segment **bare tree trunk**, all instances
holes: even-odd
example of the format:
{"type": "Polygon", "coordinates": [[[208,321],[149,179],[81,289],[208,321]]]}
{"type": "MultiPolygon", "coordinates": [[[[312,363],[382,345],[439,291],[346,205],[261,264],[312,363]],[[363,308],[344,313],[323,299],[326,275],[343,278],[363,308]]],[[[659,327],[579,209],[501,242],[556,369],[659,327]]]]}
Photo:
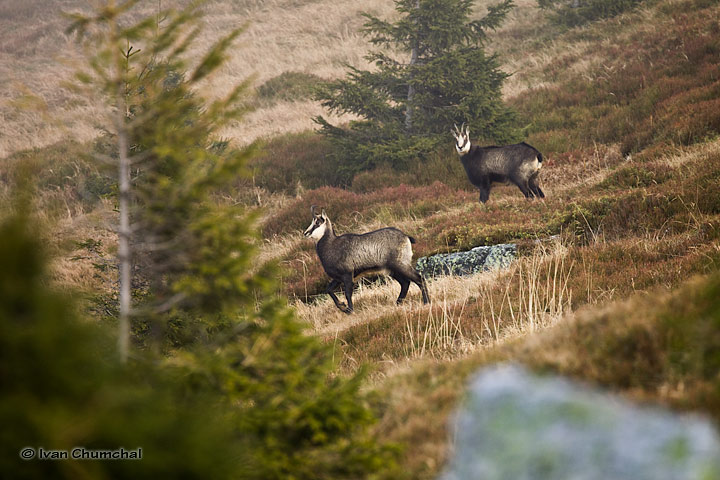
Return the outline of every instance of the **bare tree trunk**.
{"type": "MultiPolygon", "coordinates": [[[[127,147],[127,133],[122,124],[118,132],[119,162],[119,231],[118,256],[120,273],[119,282],[119,331],[118,346],[121,362],[125,363],[128,357],[130,329],[129,328],[131,301],[131,259],[130,236],[129,209],[130,179],[129,180],[130,162],[127,147]]],[[[122,110],[118,109],[118,120],[124,121],[124,115],[122,110]]]]}
{"type": "MultiPolygon", "coordinates": [[[[410,133],[412,128],[413,112],[413,102],[415,91],[413,84],[411,83],[408,87],[408,91],[406,108],[405,117],[405,129],[407,133],[410,133]]],[[[416,45],[412,50],[411,54],[410,65],[411,68],[417,61],[418,53],[416,45]]]]}
{"type": "MultiPolygon", "coordinates": [[[[405,127],[406,133],[410,133],[412,129],[413,115],[413,102],[415,93],[415,89],[412,83],[408,87],[408,91],[405,118],[405,127]]],[[[411,56],[409,65],[412,72],[412,67],[417,63],[418,55],[418,48],[417,41],[416,39],[411,51],[411,56]]],[[[420,0],[416,0],[415,5],[415,9],[419,9],[420,5],[420,0]]],[[[412,73],[410,79],[412,82],[412,73]]]]}
{"type": "MultiPolygon", "coordinates": [[[[123,63],[123,57],[117,32],[117,19],[114,19],[110,26],[111,30],[110,34],[113,43],[117,44],[118,48],[114,49],[117,87],[116,109],[114,122],[117,136],[119,153],[118,168],[119,204],[118,252],[119,272],[119,318],[118,349],[121,362],[126,364],[129,352],[131,293],[131,261],[129,208],[130,184],[130,158],[128,150],[128,135],[126,123],[127,113],[126,67],[123,63]]],[[[109,3],[109,8],[114,9],[116,3],[112,0],[109,3]]]]}

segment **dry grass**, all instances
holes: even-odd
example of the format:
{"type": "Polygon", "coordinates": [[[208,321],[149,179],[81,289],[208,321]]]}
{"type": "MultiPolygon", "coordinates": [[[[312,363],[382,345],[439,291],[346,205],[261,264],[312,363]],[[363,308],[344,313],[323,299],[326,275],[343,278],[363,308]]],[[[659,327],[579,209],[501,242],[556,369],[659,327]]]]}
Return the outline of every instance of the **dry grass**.
{"type": "Polygon", "coordinates": [[[339,311],[328,296],[323,295],[312,304],[297,302],[295,308],[298,316],[312,327],[314,333],[340,345],[343,357],[337,359],[346,368],[352,370],[365,361],[373,361],[381,372],[386,372],[410,360],[426,358],[446,359],[459,358],[483,348],[540,330],[553,324],[571,308],[572,292],[569,280],[573,269],[573,262],[565,262],[569,251],[558,240],[549,245],[538,245],[533,254],[518,261],[508,270],[488,272],[464,277],[445,276],[428,280],[428,288],[432,301],[430,305],[421,304],[418,288],[412,287],[404,305],[396,306],[395,301],[400,287],[390,278],[378,285],[361,284],[354,294],[355,313],[349,316],[339,311]]]}
{"type": "MultiPolygon", "coordinates": [[[[0,51],[0,120],[4,125],[0,145],[0,158],[20,150],[48,145],[69,137],[81,141],[91,140],[98,134],[96,127],[104,122],[104,113],[97,102],[63,88],[63,83],[70,81],[83,55],[74,38],[63,33],[68,23],[59,15],[63,11],[75,11],[88,6],[84,0],[30,0],[17,5],[4,5],[0,19],[0,37],[4,38],[0,51]]],[[[206,84],[207,91],[220,96],[248,77],[255,75],[257,85],[285,71],[313,73],[324,78],[337,78],[345,73],[345,64],[366,66],[363,56],[367,51],[367,43],[357,31],[363,22],[360,11],[369,11],[384,17],[393,12],[393,3],[387,0],[358,3],[348,0],[336,2],[309,2],[276,0],[268,2],[212,2],[205,6],[205,33],[194,45],[194,53],[205,52],[213,41],[247,22],[248,27],[225,66],[206,84]]],[[[310,117],[324,112],[313,102],[281,102],[251,114],[245,123],[226,129],[222,134],[242,145],[257,138],[284,132],[300,131],[315,127],[310,117]]],[[[157,4],[142,1],[137,15],[152,13],[157,4]]],[[[162,0],[163,7],[184,4],[184,0],[162,0]]]]}
{"type": "MultiPolygon", "coordinates": [[[[215,0],[205,6],[205,33],[193,46],[196,53],[205,51],[213,41],[240,25],[247,24],[248,28],[222,70],[209,81],[205,88],[214,95],[221,95],[246,78],[254,75],[256,86],[286,71],[310,73],[329,79],[343,76],[347,66],[368,67],[363,57],[369,50],[369,43],[358,31],[364,21],[360,12],[369,12],[382,18],[392,18],[395,14],[393,1],[375,0],[360,3],[349,0],[308,2],[289,0],[275,0],[263,2],[215,0]]],[[[59,13],[87,8],[85,0],[29,0],[20,4],[4,6],[0,18],[0,35],[4,40],[0,50],[0,118],[4,125],[4,134],[0,140],[0,158],[19,150],[48,145],[69,137],[82,141],[93,139],[104,119],[99,103],[61,87],[70,80],[83,55],[74,38],[64,34],[66,23],[59,13]]],[[[537,50],[526,40],[541,31],[541,15],[534,0],[520,0],[507,21],[498,32],[492,34],[494,49],[507,55],[504,70],[515,74],[506,85],[506,96],[514,96],[530,87],[537,88],[536,74],[561,52],[567,53],[567,45],[557,41],[540,54],[526,55],[529,49],[537,50]]],[[[312,101],[293,102],[282,101],[271,106],[264,106],[248,116],[245,122],[225,129],[221,134],[240,144],[281,133],[302,131],[315,128],[312,117],[325,112],[312,101]]],[[[572,48],[577,58],[587,58],[589,45],[575,44],[572,48]]],[[[138,14],[151,14],[157,4],[153,2],[141,2],[138,14]]],[[[161,0],[164,7],[188,3],[183,0],[161,0]]],[[[491,1],[482,1],[476,10],[480,16],[491,1]]]]}
{"type": "Polygon", "coordinates": [[[402,460],[410,478],[423,479],[436,478],[451,449],[449,426],[454,407],[461,398],[467,379],[481,367],[503,361],[519,362],[539,371],[553,371],[599,384],[634,400],[710,413],[716,421],[720,418],[720,398],[716,365],[720,362],[717,307],[720,278],[716,273],[710,276],[696,277],[672,293],[661,289],[634,294],[622,302],[606,303],[601,307],[589,306],[559,319],[551,327],[532,335],[517,336],[510,341],[495,343],[459,359],[427,359],[390,371],[388,375],[376,378],[375,386],[383,397],[381,421],[377,428],[382,437],[408,445],[402,460]]]}
{"type": "Polygon", "coordinates": [[[55,234],[62,239],[65,246],[58,245],[54,248],[62,250],[62,255],[55,257],[51,264],[50,273],[55,284],[90,294],[110,294],[114,290],[117,278],[116,261],[117,237],[109,221],[114,217],[112,201],[104,201],[102,206],[89,214],[83,214],[61,220],[55,226],[55,234]]]}
{"type": "MultiPolygon", "coordinates": [[[[321,295],[316,302],[309,304],[297,302],[295,308],[300,318],[312,326],[316,333],[323,336],[332,336],[342,332],[351,327],[364,324],[382,317],[399,313],[409,316],[433,316],[432,307],[421,303],[419,289],[412,285],[404,305],[396,306],[395,301],[399,292],[399,284],[388,277],[380,285],[361,283],[352,296],[356,312],[349,316],[339,311],[328,295],[321,295]]],[[[497,275],[496,271],[463,277],[444,277],[428,280],[428,289],[434,304],[464,303],[484,284],[492,283],[497,275]]]]}
{"type": "MultiPolygon", "coordinates": [[[[476,194],[453,188],[395,187],[383,191],[358,185],[362,194],[333,189],[297,190],[298,199],[252,187],[236,194],[252,197],[242,202],[266,206],[264,223],[276,222],[276,234],[262,243],[260,261],[277,260],[287,268],[284,294],[311,299],[327,283],[312,245],[296,231],[306,226],[309,203],[319,198],[339,211],[333,218],[339,231],[361,232],[392,224],[417,237],[416,255],[468,247],[491,241],[520,241],[522,257],[510,270],[463,277],[444,277],[428,282],[433,304],[425,307],[413,285],[404,306],[394,305],[400,287],[393,281],[361,285],[354,295],[356,314],[342,314],[325,294],[315,297],[311,303],[294,302],[297,315],[334,347],[340,371],[352,371],[365,362],[376,368],[368,385],[381,391],[379,431],[383,437],[408,444],[404,464],[412,478],[435,478],[447,453],[446,421],[461,394],[466,376],[479,366],[507,358],[597,381],[641,398],[704,411],[715,406],[702,403],[704,383],[683,391],[694,379],[670,377],[651,385],[643,380],[667,371],[642,358],[664,359],[654,317],[643,313],[678,307],[700,283],[692,283],[677,294],[668,293],[691,275],[716,271],[720,262],[720,141],[713,137],[691,147],[657,143],[644,151],[625,156],[620,133],[613,137],[611,115],[598,122],[595,113],[625,111],[608,100],[578,109],[595,86],[637,88],[622,63],[642,63],[643,39],[673,34],[684,45],[701,34],[681,26],[691,16],[667,14],[653,7],[563,34],[546,27],[534,0],[519,0],[507,23],[492,36],[492,47],[504,55],[504,70],[514,73],[503,91],[519,105],[527,104],[529,122],[550,121],[530,141],[543,141],[549,151],[542,175],[547,201],[527,203],[514,187],[494,188],[489,205],[477,205],[476,194]],[[608,128],[604,145],[582,129],[585,121],[608,128]],[[536,243],[537,237],[560,232],[561,243],[536,243]],[[559,100],[563,84],[578,89],[559,100]],[[630,303],[607,305],[632,296],[630,303]],[[622,376],[636,369],[643,374],[622,376]]],[[[363,67],[367,42],[355,32],[362,22],[357,12],[367,10],[386,18],[394,10],[391,0],[365,2],[216,0],[206,6],[208,31],[196,46],[199,52],[228,30],[249,20],[249,27],[227,65],[206,86],[217,95],[254,73],[257,85],[286,71],[312,73],[328,79],[344,74],[344,62],[363,67]]],[[[93,138],[103,113],[93,101],[58,88],[72,73],[78,54],[73,40],[63,35],[57,10],[82,4],[81,0],[53,0],[49,9],[39,0],[0,4],[0,118],[4,123],[0,157],[16,150],[49,144],[68,136],[82,140],[93,138]]],[[[47,182],[37,200],[56,259],[54,273],[57,283],[90,292],[109,293],[114,279],[111,260],[115,246],[111,199],[88,205],[77,195],[81,147],[53,154],[51,150],[34,152],[43,173],[67,165],[67,172],[47,182]]],[[[240,143],[279,133],[313,128],[309,118],[321,112],[313,102],[279,102],[266,105],[222,134],[240,143]]],[[[0,166],[0,178],[5,179],[16,163],[33,159],[13,156],[0,166]]],[[[668,10],[683,8],[681,1],[662,1],[668,10]]],[[[7,185],[0,181],[0,199],[7,199],[7,185]]],[[[647,125],[637,123],[640,135],[647,125]]]]}

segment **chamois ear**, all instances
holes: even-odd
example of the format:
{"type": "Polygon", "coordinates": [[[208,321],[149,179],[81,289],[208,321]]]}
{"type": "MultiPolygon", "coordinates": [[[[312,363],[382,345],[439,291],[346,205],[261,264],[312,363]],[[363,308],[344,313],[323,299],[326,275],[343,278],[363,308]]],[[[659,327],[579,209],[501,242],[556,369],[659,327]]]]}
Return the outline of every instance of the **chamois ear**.
{"type": "Polygon", "coordinates": [[[328,218],[324,209],[322,209],[321,213],[321,217],[326,220],[328,219],[328,218]]]}
{"type": "Polygon", "coordinates": [[[310,210],[313,217],[317,217],[318,216],[316,212],[317,206],[318,205],[311,205],[310,210]]]}
{"type": "Polygon", "coordinates": [[[469,126],[466,126],[465,129],[465,135],[469,140],[469,126]]]}

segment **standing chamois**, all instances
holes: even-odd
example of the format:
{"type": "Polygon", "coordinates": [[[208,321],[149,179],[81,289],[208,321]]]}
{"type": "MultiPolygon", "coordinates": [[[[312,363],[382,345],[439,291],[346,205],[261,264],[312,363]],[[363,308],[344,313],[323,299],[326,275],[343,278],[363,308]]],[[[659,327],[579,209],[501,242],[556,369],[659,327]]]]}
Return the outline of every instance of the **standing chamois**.
{"type": "Polygon", "coordinates": [[[485,147],[471,146],[469,135],[469,128],[463,125],[458,131],[456,124],[451,132],[457,141],[455,147],[471,183],[480,190],[479,201],[485,204],[489,198],[491,186],[496,183],[506,184],[511,183],[517,185],[527,199],[535,197],[545,198],[545,196],[539,185],[539,174],[543,159],[542,155],[537,149],[526,143],[503,146],[491,146],[485,147]]]}
{"type": "Polygon", "coordinates": [[[427,304],[430,301],[424,279],[412,265],[413,254],[411,245],[416,240],[395,228],[384,228],[363,234],[350,234],[336,235],[331,222],[324,210],[318,215],[315,210],[316,206],[311,206],[312,218],[310,226],[303,232],[305,236],[317,240],[316,250],[325,271],[331,279],[326,291],[340,310],[348,314],[353,312],[352,296],[354,279],[364,275],[380,273],[388,273],[400,284],[401,290],[396,304],[401,304],[407,294],[411,281],[418,285],[422,293],[423,302],[427,304]],[[341,284],[343,285],[347,304],[341,303],[335,294],[334,289],[341,284]]]}

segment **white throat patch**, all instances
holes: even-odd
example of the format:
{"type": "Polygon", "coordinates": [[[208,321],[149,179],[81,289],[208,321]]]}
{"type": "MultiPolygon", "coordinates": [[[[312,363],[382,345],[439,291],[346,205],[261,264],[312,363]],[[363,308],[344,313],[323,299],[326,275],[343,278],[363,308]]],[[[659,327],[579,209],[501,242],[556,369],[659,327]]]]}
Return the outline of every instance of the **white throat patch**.
{"type": "Polygon", "coordinates": [[[456,143],[455,148],[459,155],[463,155],[469,152],[471,145],[471,141],[470,143],[469,138],[465,143],[462,148],[459,148],[456,143]]]}
{"type": "Polygon", "coordinates": [[[320,225],[320,226],[313,230],[309,237],[315,240],[317,240],[321,239],[324,235],[326,231],[327,227],[327,221],[320,225]]]}

